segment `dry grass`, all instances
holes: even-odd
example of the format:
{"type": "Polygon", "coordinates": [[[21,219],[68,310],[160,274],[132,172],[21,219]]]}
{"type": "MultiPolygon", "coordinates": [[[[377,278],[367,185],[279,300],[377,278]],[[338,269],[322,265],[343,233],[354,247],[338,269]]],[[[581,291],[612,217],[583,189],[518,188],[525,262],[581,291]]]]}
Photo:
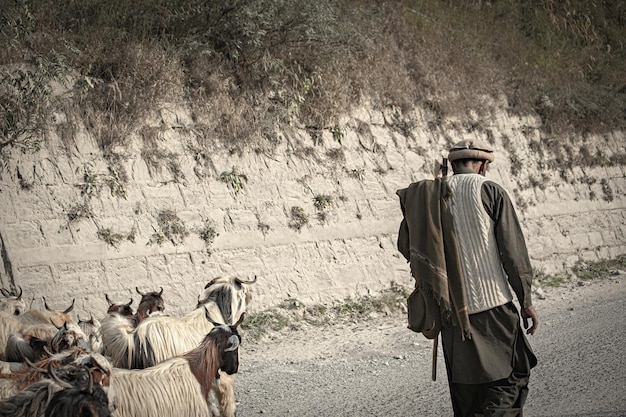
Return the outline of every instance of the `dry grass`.
{"type": "Polygon", "coordinates": [[[141,131],[143,119],[159,109],[160,103],[185,101],[191,108],[205,146],[222,145],[236,153],[244,149],[268,150],[277,142],[280,127],[294,124],[317,132],[335,127],[340,116],[365,103],[376,108],[396,107],[402,115],[419,106],[430,112],[434,130],[446,116],[486,115],[495,98],[507,97],[510,112],[534,112],[542,117],[544,134],[623,130],[626,104],[626,79],[623,72],[626,32],[626,5],[618,0],[601,2],[542,0],[474,1],[400,0],[393,2],[362,0],[321,0],[314,2],[278,0],[204,2],[200,0],[139,0],[135,1],[73,0],[59,7],[51,0],[34,2],[7,0],[0,13],[0,37],[6,47],[0,48],[0,64],[6,81],[0,91],[0,150],[13,147],[33,151],[33,135],[55,106],[73,110],[97,139],[105,154],[117,145],[124,145],[132,133],[141,131]],[[8,69],[20,67],[29,71],[30,85],[6,76],[8,69]],[[50,94],[52,85],[63,85],[62,94],[50,94]]]}

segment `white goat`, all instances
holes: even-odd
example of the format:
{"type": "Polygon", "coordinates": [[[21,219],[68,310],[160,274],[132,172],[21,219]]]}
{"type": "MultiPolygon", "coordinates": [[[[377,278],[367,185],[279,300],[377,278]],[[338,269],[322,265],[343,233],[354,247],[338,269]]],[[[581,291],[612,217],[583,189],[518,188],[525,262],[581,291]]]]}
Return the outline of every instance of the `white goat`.
{"type": "Polygon", "coordinates": [[[23,314],[26,310],[26,303],[22,296],[23,292],[21,287],[18,286],[20,292],[16,295],[14,295],[10,292],[4,288],[1,288],[0,291],[5,298],[0,300],[0,310],[9,314],[18,315],[23,314]]]}
{"type": "Polygon", "coordinates": [[[65,311],[57,311],[50,308],[47,304],[44,297],[45,311],[31,309],[19,315],[15,315],[5,312],[0,311],[0,360],[5,359],[5,351],[9,338],[12,333],[20,333],[21,337],[28,340],[32,337],[36,337],[40,339],[52,338],[57,332],[58,327],[73,321],[68,313],[74,308],[74,299],[71,305],[65,311]]]}
{"type": "Polygon", "coordinates": [[[220,369],[227,374],[235,374],[238,369],[238,349],[240,342],[240,337],[236,329],[239,323],[233,326],[217,325],[209,332],[198,346],[184,355],[168,359],[150,368],[133,370],[114,368],[111,373],[110,386],[117,393],[115,410],[112,417],[143,417],[147,416],[174,417],[190,416],[199,417],[209,417],[217,415],[209,406],[209,394],[213,388],[216,378],[220,369]]]}
{"type": "MultiPolygon", "coordinates": [[[[211,320],[215,322],[230,324],[237,322],[247,308],[250,297],[247,285],[256,282],[256,277],[252,280],[246,281],[236,278],[218,277],[205,286],[203,296],[199,298],[197,308],[183,317],[158,316],[146,318],[134,330],[130,321],[117,315],[112,315],[102,320],[101,332],[104,347],[103,354],[110,357],[114,367],[127,368],[146,368],[173,357],[181,355],[196,347],[213,327],[211,320]]],[[[216,394],[219,400],[221,411],[225,417],[235,417],[234,377],[223,375],[216,394]]]]}

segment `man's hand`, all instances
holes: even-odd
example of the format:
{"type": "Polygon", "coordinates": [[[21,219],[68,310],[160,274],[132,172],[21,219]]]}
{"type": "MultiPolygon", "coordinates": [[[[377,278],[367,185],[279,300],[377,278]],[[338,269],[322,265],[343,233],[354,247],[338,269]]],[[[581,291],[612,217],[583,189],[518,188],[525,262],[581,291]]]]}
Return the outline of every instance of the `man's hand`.
{"type": "Polygon", "coordinates": [[[525,329],[527,329],[527,334],[534,335],[535,332],[539,324],[538,315],[533,305],[523,309],[521,313],[523,320],[523,324],[525,329]],[[528,318],[532,319],[532,326],[529,328],[528,318]]]}

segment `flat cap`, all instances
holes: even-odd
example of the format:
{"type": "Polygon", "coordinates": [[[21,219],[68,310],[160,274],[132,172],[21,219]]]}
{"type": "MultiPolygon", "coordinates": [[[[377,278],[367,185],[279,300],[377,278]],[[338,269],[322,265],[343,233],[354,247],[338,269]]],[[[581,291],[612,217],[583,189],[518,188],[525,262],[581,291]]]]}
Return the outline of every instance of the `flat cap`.
{"type": "Polygon", "coordinates": [[[491,146],[483,142],[474,140],[462,140],[454,145],[450,150],[448,156],[448,160],[451,162],[463,159],[468,159],[485,160],[491,162],[495,160],[494,150],[491,146]]]}

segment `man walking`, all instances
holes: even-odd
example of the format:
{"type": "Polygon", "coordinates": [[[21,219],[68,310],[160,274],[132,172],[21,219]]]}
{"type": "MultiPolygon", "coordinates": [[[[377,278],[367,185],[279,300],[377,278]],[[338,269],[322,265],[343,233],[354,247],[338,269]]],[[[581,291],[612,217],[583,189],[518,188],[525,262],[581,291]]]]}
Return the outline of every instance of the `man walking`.
{"type": "Polygon", "coordinates": [[[398,192],[404,216],[399,232],[398,248],[410,263],[416,286],[427,288],[427,293],[435,298],[441,310],[441,335],[454,416],[522,416],[524,403],[527,397],[530,372],[537,362],[520,323],[520,317],[513,300],[514,293],[521,308],[521,315],[527,334],[534,334],[539,323],[538,316],[531,299],[532,270],[523,234],[513,205],[505,190],[498,184],[485,178],[487,167],[494,159],[493,149],[488,145],[477,141],[466,140],[456,143],[450,150],[448,157],[455,174],[448,178],[420,181],[398,192]],[[416,226],[424,215],[437,226],[432,234],[416,226]],[[425,206],[423,190],[434,189],[439,203],[425,206]],[[441,240],[440,251],[427,251],[434,244],[428,239],[441,240]]]}

